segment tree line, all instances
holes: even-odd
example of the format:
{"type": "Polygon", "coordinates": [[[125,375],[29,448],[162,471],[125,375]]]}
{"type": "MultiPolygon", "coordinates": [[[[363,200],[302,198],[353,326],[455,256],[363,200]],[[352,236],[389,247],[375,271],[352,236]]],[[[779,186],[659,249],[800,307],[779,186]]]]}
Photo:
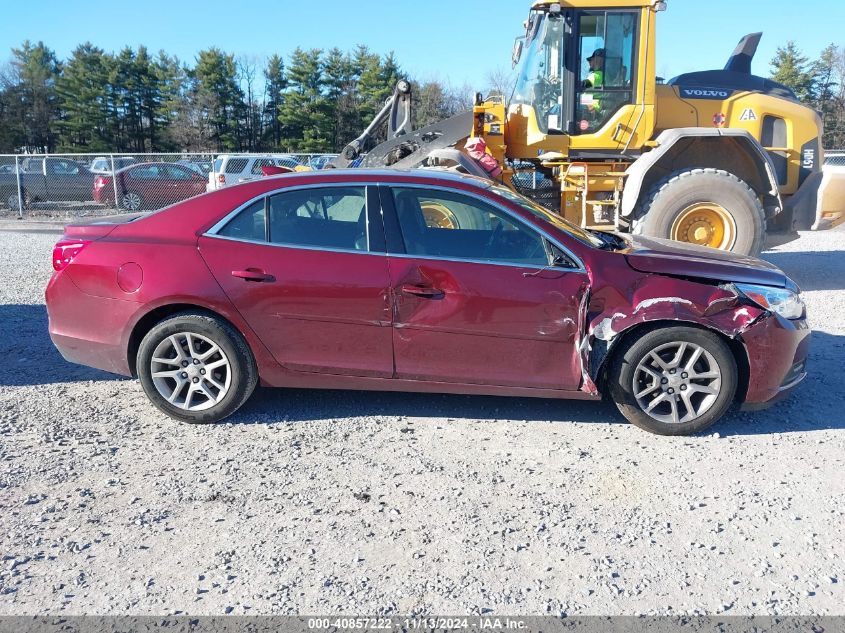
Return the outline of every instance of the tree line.
{"type": "Polygon", "coordinates": [[[845,148],[845,48],[831,44],[824,49],[816,60],[812,60],[804,55],[794,41],[790,41],[784,46],[778,48],[771,62],[771,78],[793,89],[801,102],[818,110],[822,115],[824,123],[824,132],[823,147],[830,149],[838,149],[845,148]]]}
{"type": "Polygon", "coordinates": [[[362,132],[393,91],[400,78],[413,81],[416,125],[426,125],[469,107],[468,89],[456,90],[438,81],[415,82],[403,71],[393,54],[379,55],[361,45],[350,51],[297,48],[286,60],[276,54],[264,60],[233,55],[214,47],[199,52],[192,67],[162,51],[153,55],[145,46],[109,53],[89,43],[80,44],[65,61],[42,42],[26,42],[12,50],[11,60],[0,72],[0,153],[26,151],[69,152],[265,151],[336,152],[362,132]]]}
{"type": "MultiPolygon", "coordinates": [[[[0,154],[21,151],[75,152],[260,151],[337,152],[366,127],[401,79],[411,80],[414,90],[415,125],[420,126],[451,116],[471,105],[471,87],[456,89],[437,81],[416,82],[404,72],[393,54],[379,55],[361,44],[351,51],[296,48],[285,60],[278,54],[263,60],[230,54],[214,47],[199,52],[192,66],[163,51],[153,54],[144,45],[110,53],[90,43],[80,44],[65,61],[42,42],[26,42],[12,50],[11,60],[0,71],[0,154]]],[[[771,61],[771,78],[792,88],[802,102],[822,112],[825,124],[824,147],[845,148],[845,47],[828,46],[815,61],[806,57],[794,42],[787,42],[771,61]]],[[[514,77],[504,70],[487,76],[487,90],[506,93],[514,77]]]]}

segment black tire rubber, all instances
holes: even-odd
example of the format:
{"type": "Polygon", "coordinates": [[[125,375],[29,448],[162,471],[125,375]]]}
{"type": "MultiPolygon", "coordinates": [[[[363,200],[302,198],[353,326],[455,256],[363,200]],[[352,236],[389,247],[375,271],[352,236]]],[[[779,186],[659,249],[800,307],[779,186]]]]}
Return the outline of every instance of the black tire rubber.
{"type": "Polygon", "coordinates": [[[674,172],[654,185],[642,198],[633,215],[632,233],[654,237],[670,239],[672,224],[683,210],[698,202],[712,202],[720,205],[730,213],[736,223],[736,241],[731,251],[739,254],[757,256],[766,244],[766,226],[765,211],[757,195],[746,182],[725,171],[711,168],[700,168],[674,172]]]}
{"type": "Polygon", "coordinates": [[[667,327],[663,326],[646,331],[639,336],[625,342],[614,353],[607,376],[609,393],[620,411],[632,424],[651,433],[667,436],[682,436],[698,433],[712,426],[729,410],[735,399],[738,382],[738,371],[735,358],[725,342],[716,334],[699,328],[680,326],[667,327]],[[722,373],[722,390],[713,406],[699,418],[683,424],[667,424],[652,418],[640,408],[633,393],[634,371],[645,355],[660,345],[679,341],[694,343],[704,348],[713,355],[722,373]]]}
{"type": "Polygon", "coordinates": [[[208,424],[218,422],[233,414],[250,398],[258,383],[258,369],[253,355],[243,336],[227,322],[210,314],[198,312],[182,312],[169,317],[156,324],[146,335],[141,342],[137,356],[136,371],[146,395],[157,408],[172,418],[192,424],[208,424]],[[232,384],[228,393],[220,403],[205,411],[193,412],[186,411],[172,405],[158,393],[151,376],[151,360],[156,347],[164,338],[180,332],[190,332],[205,336],[219,345],[229,358],[232,372],[232,384]]]}

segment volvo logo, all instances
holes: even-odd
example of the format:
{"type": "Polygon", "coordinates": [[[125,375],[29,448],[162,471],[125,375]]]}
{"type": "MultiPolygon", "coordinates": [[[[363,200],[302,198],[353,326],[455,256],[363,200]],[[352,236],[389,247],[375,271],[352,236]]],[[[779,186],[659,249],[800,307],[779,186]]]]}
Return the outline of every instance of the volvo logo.
{"type": "Polygon", "coordinates": [[[705,99],[726,99],[732,95],[733,91],[723,89],[711,88],[681,88],[680,91],[682,96],[686,98],[705,99]]]}

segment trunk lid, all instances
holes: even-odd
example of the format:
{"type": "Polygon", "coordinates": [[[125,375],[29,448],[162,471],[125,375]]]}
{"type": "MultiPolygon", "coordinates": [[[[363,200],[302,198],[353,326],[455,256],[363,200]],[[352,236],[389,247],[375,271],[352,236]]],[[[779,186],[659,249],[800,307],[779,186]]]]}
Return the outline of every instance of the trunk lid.
{"type": "Polygon", "coordinates": [[[64,229],[64,236],[67,237],[95,240],[106,236],[119,226],[133,222],[148,215],[148,213],[135,213],[131,214],[121,214],[110,216],[99,217],[86,222],[76,222],[66,225],[64,229]]]}

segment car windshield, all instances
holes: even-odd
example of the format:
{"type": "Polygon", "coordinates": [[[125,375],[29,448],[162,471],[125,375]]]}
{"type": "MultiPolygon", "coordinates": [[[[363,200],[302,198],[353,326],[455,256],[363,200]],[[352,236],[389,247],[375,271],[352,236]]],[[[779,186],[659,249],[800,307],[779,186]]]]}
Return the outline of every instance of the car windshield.
{"type": "Polygon", "coordinates": [[[525,39],[525,46],[511,103],[523,104],[533,107],[537,115],[538,124],[543,132],[547,133],[550,127],[559,129],[562,103],[562,73],[564,61],[564,46],[566,27],[564,19],[559,15],[548,15],[544,12],[536,11],[531,14],[525,39]]]}
{"type": "Polygon", "coordinates": [[[501,185],[492,185],[490,190],[501,197],[519,206],[530,213],[535,217],[551,224],[556,228],[565,232],[579,241],[592,247],[601,248],[605,243],[604,241],[541,206],[530,199],[515,192],[501,185]]]}

